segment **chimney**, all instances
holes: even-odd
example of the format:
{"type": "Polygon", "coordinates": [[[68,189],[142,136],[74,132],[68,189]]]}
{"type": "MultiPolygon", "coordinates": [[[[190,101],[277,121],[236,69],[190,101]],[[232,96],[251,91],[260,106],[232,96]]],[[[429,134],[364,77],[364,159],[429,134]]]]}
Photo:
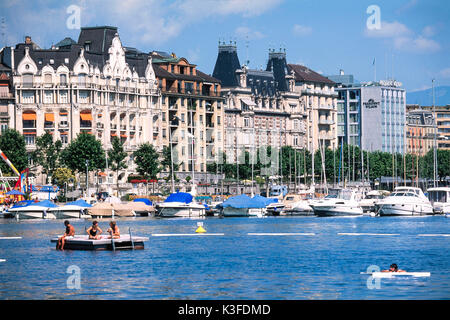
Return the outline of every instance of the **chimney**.
{"type": "Polygon", "coordinates": [[[30,36],[25,36],[25,44],[32,44],[32,41],[30,40],[32,40],[30,36]]]}
{"type": "Polygon", "coordinates": [[[344,75],[344,70],[342,69],[340,69],[340,75],[344,75]]]}

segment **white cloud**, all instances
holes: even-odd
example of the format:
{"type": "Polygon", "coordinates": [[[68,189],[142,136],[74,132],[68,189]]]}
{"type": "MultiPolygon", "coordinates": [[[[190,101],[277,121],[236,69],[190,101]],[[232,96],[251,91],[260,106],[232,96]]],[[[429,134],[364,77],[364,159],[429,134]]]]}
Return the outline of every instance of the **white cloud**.
{"type": "Polygon", "coordinates": [[[304,26],[296,24],[295,24],[293,28],[293,31],[294,35],[299,36],[306,36],[311,34],[312,32],[312,28],[308,26],[304,26]]]}
{"type": "Polygon", "coordinates": [[[421,34],[417,35],[405,25],[397,21],[391,22],[382,21],[380,29],[374,29],[370,30],[366,28],[365,33],[366,36],[372,38],[383,38],[389,40],[397,50],[416,53],[433,53],[439,51],[441,48],[441,44],[430,38],[435,32],[433,26],[427,26],[423,29],[421,34]]]}
{"type": "Polygon", "coordinates": [[[431,39],[424,38],[423,36],[419,36],[414,38],[408,37],[401,37],[394,39],[394,47],[399,50],[412,52],[419,53],[433,53],[440,50],[441,47],[439,43],[431,39]]]}
{"type": "Polygon", "coordinates": [[[446,78],[450,78],[450,67],[448,68],[446,68],[440,71],[439,74],[441,77],[446,78]]]}
{"type": "Polygon", "coordinates": [[[432,26],[426,26],[422,31],[422,35],[426,37],[433,37],[431,36],[435,35],[435,28],[432,26]]]}
{"type": "Polygon", "coordinates": [[[265,35],[258,31],[251,30],[250,28],[243,26],[236,28],[235,33],[238,37],[244,39],[244,38],[247,39],[247,38],[251,40],[260,39],[265,37],[265,35]]]}
{"type": "Polygon", "coordinates": [[[381,25],[379,29],[367,29],[366,27],[365,32],[366,36],[370,37],[379,38],[394,38],[398,37],[412,34],[412,31],[408,29],[405,25],[396,21],[392,22],[389,22],[381,21],[381,25]]]}

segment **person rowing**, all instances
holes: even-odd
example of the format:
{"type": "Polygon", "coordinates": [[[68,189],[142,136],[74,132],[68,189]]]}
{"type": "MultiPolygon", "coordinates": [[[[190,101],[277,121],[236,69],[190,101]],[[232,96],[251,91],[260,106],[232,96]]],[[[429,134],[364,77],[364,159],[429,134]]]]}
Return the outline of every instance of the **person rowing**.
{"type": "Polygon", "coordinates": [[[389,270],[383,270],[380,272],[407,272],[404,270],[402,270],[398,268],[397,264],[393,263],[395,264],[391,264],[389,270]]]}
{"type": "Polygon", "coordinates": [[[94,220],[91,227],[90,228],[86,230],[89,236],[89,239],[97,240],[101,239],[102,229],[98,226],[98,222],[95,220],[94,220]]]}

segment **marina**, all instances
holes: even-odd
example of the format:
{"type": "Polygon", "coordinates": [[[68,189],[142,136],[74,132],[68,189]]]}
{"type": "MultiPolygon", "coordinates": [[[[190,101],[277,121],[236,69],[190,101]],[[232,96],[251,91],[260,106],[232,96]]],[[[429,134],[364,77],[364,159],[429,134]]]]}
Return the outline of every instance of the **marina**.
{"type": "MultiPolygon", "coordinates": [[[[133,234],[147,238],[144,250],[70,250],[58,251],[50,241],[60,235],[63,228],[62,220],[28,220],[0,219],[0,236],[17,238],[0,241],[3,262],[0,266],[0,299],[238,299],[437,299],[448,299],[450,292],[450,275],[446,270],[450,258],[446,253],[450,247],[449,237],[450,225],[443,215],[432,216],[402,217],[293,217],[285,216],[261,218],[241,217],[230,218],[208,217],[199,219],[183,218],[164,219],[156,217],[124,217],[116,220],[123,233],[132,228],[133,234]],[[394,261],[403,269],[431,272],[431,277],[404,277],[402,282],[381,277],[381,288],[372,290],[367,287],[368,276],[361,275],[370,265],[377,265],[382,269],[386,268],[394,261]],[[81,290],[67,290],[67,267],[77,265],[81,271],[81,290]],[[206,233],[195,233],[198,222],[202,222],[206,233]],[[359,234],[356,236],[344,236],[343,234],[359,234]]],[[[81,236],[91,220],[71,219],[77,236],[81,236]]],[[[100,228],[106,229],[107,221],[99,221],[100,228]]]]}

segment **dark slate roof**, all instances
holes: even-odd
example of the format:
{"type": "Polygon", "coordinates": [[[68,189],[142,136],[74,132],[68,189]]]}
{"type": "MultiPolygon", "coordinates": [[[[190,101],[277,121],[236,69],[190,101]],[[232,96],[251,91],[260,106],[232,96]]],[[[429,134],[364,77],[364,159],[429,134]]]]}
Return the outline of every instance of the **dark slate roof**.
{"type": "Polygon", "coordinates": [[[81,29],[78,41],[79,45],[83,46],[87,43],[91,44],[90,45],[90,52],[95,52],[104,54],[108,54],[108,50],[111,45],[112,41],[115,35],[118,31],[117,27],[105,26],[101,27],[86,27],[81,29]]]}
{"type": "Polygon", "coordinates": [[[327,84],[333,85],[336,83],[331,80],[308,68],[304,66],[295,64],[289,64],[287,65],[290,73],[291,70],[295,71],[294,72],[295,80],[301,82],[311,82],[327,84]]]}
{"type": "Polygon", "coordinates": [[[253,94],[258,95],[264,95],[272,96],[276,95],[277,88],[276,87],[277,84],[275,80],[273,72],[269,71],[257,70],[249,69],[247,75],[247,86],[251,88],[253,94]]]}
{"type": "Polygon", "coordinates": [[[239,83],[235,71],[241,68],[239,60],[237,53],[236,47],[231,45],[230,46],[226,46],[220,45],[218,55],[212,76],[220,80],[223,87],[235,87],[239,85],[239,83]]]}
{"type": "Polygon", "coordinates": [[[287,82],[286,77],[288,70],[287,71],[286,52],[269,52],[269,58],[266,70],[268,71],[272,71],[275,79],[277,82],[277,90],[285,92],[288,91],[288,80],[287,82]]]}
{"type": "Polygon", "coordinates": [[[204,73],[198,70],[197,71],[197,75],[179,74],[170,72],[164,69],[157,64],[153,64],[153,66],[155,73],[156,77],[160,78],[164,78],[172,80],[179,80],[196,81],[205,82],[220,83],[220,80],[219,80],[204,73]]]}

